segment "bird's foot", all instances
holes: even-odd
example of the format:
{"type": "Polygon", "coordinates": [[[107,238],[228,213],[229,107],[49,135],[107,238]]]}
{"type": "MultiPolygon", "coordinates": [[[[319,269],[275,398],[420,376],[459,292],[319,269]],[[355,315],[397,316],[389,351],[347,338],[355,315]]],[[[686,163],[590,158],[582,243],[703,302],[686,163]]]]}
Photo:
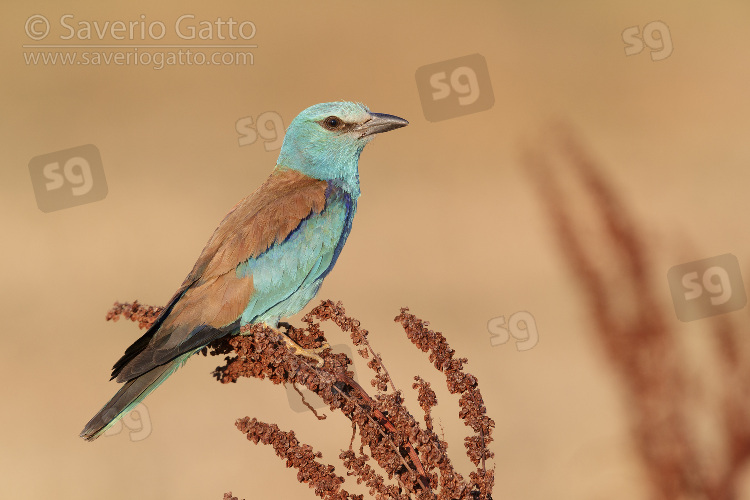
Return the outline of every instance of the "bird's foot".
{"type": "Polygon", "coordinates": [[[281,336],[289,349],[295,355],[306,357],[315,361],[318,367],[322,367],[324,364],[324,360],[318,353],[322,352],[325,349],[330,347],[327,342],[322,346],[318,348],[308,349],[301,347],[293,340],[286,335],[282,333],[281,336]]]}
{"type": "Polygon", "coordinates": [[[303,348],[288,336],[293,327],[290,323],[279,321],[277,324],[277,329],[284,328],[287,332],[281,334],[285,343],[286,343],[288,348],[293,352],[293,354],[302,356],[315,360],[319,368],[324,365],[324,361],[319,354],[323,352],[326,349],[332,348],[326,340],[321,347],[315,348],[303,348]]]}
{"type": "Polygon", "coordinates": [[[324,341],[322,346],[321,347],[309,349],[309,351],[310,351],[317,354],[322,352],[327,349],[331,349],[331,348],[330,344],[326,341],[324,341]]]}

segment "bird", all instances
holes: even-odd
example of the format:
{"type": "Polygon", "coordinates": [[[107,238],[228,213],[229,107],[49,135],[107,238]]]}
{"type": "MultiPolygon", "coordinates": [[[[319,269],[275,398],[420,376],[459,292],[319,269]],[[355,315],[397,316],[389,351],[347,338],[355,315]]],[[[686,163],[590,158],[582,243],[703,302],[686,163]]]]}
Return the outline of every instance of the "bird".
{"type": "MultiPolygon", "coordinates": [[[[267,180],[251,194],[236,204],[215,229],[189,274],[147,331],[130,346],[113,366],[111,378],[124,385],[86,425],[79,436],[88,441],[95,440],[138,404],[197,352],[215,339],[238,334],[243,326],[262,323],[277,329],[281,319],[297,313],[316,295],[323,281],[333,268],[350,233],[360,191],[358,162],[364,148],[377,134],[407,126],[409,121],[394,115],[371,112],[367,106],[357,102],[339,101],[313,105],[297,115],[289,125],[275,166],[267,180]]],[[[296,354],[305,354],[299,347],[296,354]]]]}

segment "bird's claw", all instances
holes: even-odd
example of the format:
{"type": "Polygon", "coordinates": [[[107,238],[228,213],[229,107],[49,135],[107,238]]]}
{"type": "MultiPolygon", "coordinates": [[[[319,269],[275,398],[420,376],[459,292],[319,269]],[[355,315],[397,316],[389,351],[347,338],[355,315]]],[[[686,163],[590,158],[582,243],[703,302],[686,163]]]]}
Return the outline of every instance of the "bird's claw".
{"type": "Polygon", "coordinates": [[[319,368],[325,364],[323,358],[318,354],[330,346],[326,341],[322,347],[310,349],[303,348],[285,334],[281,334],[282,338],[291,352],[295,355],[302,356],[314,360],[319,368]]]}
{"type": "Polygon", "coordinates": [[[331,348],[330,344],[326,341],[324,341],[322,346],[317,348],[313,348],[309,350],[317,354],[317,353],[321,353],[325,350],[327,349],[331,349],[331,348]]]}

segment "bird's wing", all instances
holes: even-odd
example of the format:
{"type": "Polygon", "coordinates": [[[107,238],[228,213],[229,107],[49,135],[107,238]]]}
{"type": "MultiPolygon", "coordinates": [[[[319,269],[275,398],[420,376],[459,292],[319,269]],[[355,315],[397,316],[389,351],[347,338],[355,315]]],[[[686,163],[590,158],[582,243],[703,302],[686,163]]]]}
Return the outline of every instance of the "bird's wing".
{"type": "Polygon", "coordinates": [[[282,243],[307,217],[325,210],[327,182],[311,178],[293,170],[277,169],[261,187],[234,207],[217,228],[186,279],[149,330],[131,346],[114,366],[112,377],[121,382],[125,382],[181,355],[239,328],[239,319],[254,293],[252,274],[236,272],[239,265],[260,256],[273,246],[282,243]]]}

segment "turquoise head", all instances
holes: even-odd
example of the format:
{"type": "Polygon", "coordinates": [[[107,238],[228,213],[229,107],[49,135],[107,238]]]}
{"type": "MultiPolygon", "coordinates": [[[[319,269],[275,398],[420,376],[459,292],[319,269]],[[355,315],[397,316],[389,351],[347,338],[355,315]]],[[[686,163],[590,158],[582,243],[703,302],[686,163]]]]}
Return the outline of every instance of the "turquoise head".
{"type": "Polygon", "coordinates": [[[301,112],[291,123],[287,130],[277,164],[277,168],[291,168],[317,179],[335,182],[355,196],[359,196],[359,185],[358,162],[362,150],[375,134],[406,126],[408,121],[392,115],[371,112],[367,107],[360,103],[342,101],[314,105],[301,112]]]}

